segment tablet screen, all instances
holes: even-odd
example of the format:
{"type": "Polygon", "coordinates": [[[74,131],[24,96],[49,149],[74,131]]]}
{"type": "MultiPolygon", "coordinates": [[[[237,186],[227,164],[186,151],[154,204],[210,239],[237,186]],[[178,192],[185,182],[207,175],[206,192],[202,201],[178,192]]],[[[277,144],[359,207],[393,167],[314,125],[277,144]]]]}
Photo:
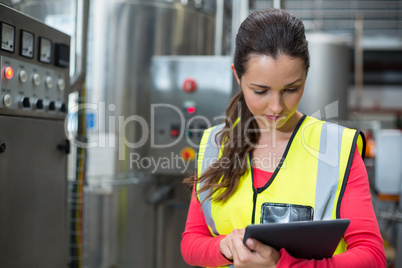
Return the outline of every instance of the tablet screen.
{"type": "Polygon", "coordinates": [[[331,258],[336,249],[344,233],[350,222],[348,219],[337,219],[335,220],[309,221],[302,221],[286,223],[270,223],[247,226],[243,241],[244,245],[248,238],[254,238],[265,244],[269,245],[279,251],[281,248],[285,248],[289,254],[296,258],[313,259],[331,258]]]}

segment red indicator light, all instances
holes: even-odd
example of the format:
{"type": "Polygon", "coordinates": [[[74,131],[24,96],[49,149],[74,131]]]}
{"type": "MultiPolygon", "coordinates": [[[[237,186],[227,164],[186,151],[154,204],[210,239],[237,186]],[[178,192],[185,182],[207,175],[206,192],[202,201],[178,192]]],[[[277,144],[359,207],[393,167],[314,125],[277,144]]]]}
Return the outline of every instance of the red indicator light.
{"type": "Polygon", "coordinates": [[[182,88],[185,92],[190,93],[191,93],[195,92],[197,88],[197,84],[195,80],[191,78],[187,78],[186,80],[185,78],[184,84],[183,82],[182,88]]]}
{"type": "Polygon", "coordinates": [[[179,135],[179,130],[175,128],[172,128],[171,131],[171,136],[174,137],[178,137],[179,135]]]}
{"type": "Polygon", "coordinates": [[[195,158],[195,151],[190,147],[187,147],[183,148],[180,154],[181,156],[184,160],[188,160],[193,161],[195,158]]]}
{"type": "Polygon", "coordinates": [[[197,109],[193,106],[189,106],[191,107],[187,107],[187,113],[192,114],[194,114],[196,110],[197,109]]]}
{"type": "Polygon", "coordinates": [[[13,67],[6,67],[4,71],[5,75],[6,80],[7,79],[11,79],[13,76],[14,72],[12,68],[13,67]]]}

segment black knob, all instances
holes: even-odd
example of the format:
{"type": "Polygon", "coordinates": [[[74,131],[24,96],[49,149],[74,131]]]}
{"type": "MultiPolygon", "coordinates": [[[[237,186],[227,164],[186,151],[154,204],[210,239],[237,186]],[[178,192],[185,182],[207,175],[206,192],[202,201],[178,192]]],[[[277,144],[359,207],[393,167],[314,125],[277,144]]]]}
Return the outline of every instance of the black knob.
{"type": "Polygon", "coordinates": [[[66,104],[63,103],[60,108],[61,113],[62,112],[66,112],[67,111],[66,104]]]}
{"type": "Polygon", "coordinates": [[[54,101],[51,101],[49,104],[49,110],[51,111],[55,111],[56,110],[56,106],[54,101]]]}
{"type": "Polygon", "coordinates": [[[22,106],[26,108],[29,108],[30,106],[30,102],[29,97],[24,97],[22,101],[22,106]]]}
{"type": "Polygon", "coordinates": [[[4,142],[0,141],[0,153],[1,153],[5,152],[6,148],[6,146],[4,142]]]}
{"type": "Polygon", "coordinates": [[[65,141],[57,146],[58,149],[63,151],[67,154],[69,154],[71,150],[71,147],[70,142],[67,138],[65,141]]]}
{"type": "Polygon", "coordinates": [[[43,109],[44,105],[43,107],[43,101],[44,100],[41,99],[37,100],[36,104],[36,108],[39,109],[43,109]]]}

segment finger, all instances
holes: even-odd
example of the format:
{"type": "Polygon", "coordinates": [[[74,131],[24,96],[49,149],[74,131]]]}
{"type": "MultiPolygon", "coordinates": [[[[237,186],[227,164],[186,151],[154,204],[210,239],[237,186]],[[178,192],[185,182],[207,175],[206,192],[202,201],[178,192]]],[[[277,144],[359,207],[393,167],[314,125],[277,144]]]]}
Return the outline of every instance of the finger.
{"type": "Polygon", "coordinates": [[[232,248],[231,244],[231,240],[229,235],[220,241],[220,250],[221,252],[226,258],[231,259],[233,258],[233,256],[231,248],[232,248]]]}
{"type": "Polygon", "coordinates": [[[241,262],[245,262],[249,260],[251,257],[250,250],[245,246],[244,246],[242,237],[238,237],[238,238],[232,241],[233,245],[233,258],[241,262]]]}
{"type": "Polygon", "coordinates": [[[242,241],[244,236],[245,228],[241,229],[235,229],[223,239],[221,241],[221,246],[220,244],[221,252],[225,257],[229,259],[233,259],[234,257],[234,243],[240,241],[242,241]]]}
{"type": "Polygon", "coordinates": [[[245,228],[241,228],[243,229],[239,229],[239,234],[243,239],[245,232],[245,228]]]}
{"type": "Polygon", "coordinates": [[[231,234],[232,234],[233,238],[235,237],[237,238],[241,238],[241,240],[244,236],[245,230],[244,228],[242,229],[234,229],[231,234]]]}
{"type": "Polygon", "coordinates": [[[233,255],[231,249],[228,247],[226,247],[222,249],[221,252],[227,259],[233,259],[233,255]]]}
{"type": "Polygon", "coordinates": [[[262,243],[255,239],[249,238],[248,240],[247,238],[246,244],[249,248],[250,249],[254,251],[263,258],[266,259],[270,259],[268,258],[275,260],[275,261],[279,259],[279,253],[273,248],[269,246],[262,243]]]}

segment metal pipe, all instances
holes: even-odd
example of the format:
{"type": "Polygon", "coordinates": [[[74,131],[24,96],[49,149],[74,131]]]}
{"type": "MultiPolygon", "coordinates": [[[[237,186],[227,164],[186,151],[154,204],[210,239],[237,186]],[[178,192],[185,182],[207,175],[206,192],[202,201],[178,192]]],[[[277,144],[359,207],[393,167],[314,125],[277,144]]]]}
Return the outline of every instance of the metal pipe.
{"type": "Polygon", "coordinates": [[[164,266],[164,248],[165,244],[164,219],[164,203],[157,204],[156,223],[156,268],[163,268],[164,266]]]}
{"type": "Polygon", "coordinates": [[[232,20],[231,47],[231,54],[233,59],[235,48],[235,41],[237,32],[240,25],[243,20],[248,16],[249,10],[249,1],[247,0],[233,0],[232,3],[232,20]]]}
{"type": "Polygon", "coordinates": [[[75,51],[76,51],[75,71],[73,75],[70,79],[70,88],[69,93],[76,91],[80,89],[85,80],[86,72],[87,45],[88,28],[89,14],[90,0],[78,0],[76,9],[77,21],[76,20],[77,36],[79,32],[78,29],[81,29],[81,33],[80,38],[77,38],[75,51]],[[81,4],[78,3],[81,2],[81,4]]]}
{"type": "Polygon", "coordinates": [[[285,9],[284,4],[285,1],[283,0],[273,0],[273,7],[279,9],[285,9]]]}
{"type": "Polygon", "coordinates": [[[363,32],[363,17],[362,13],[358,13],[357,16],[355,23],[355,55],[354,59],[355,65],[355,89],[357,93],[356,100],[356,106],[358,113],[361,109],[361,104],[363,96],[363,48],[362,44],[363,32]]]}
{"type": "Polygon", "coordinates": [[[217,0],[216,5],[216,17],[215,34],[215,38],[214,51],[215,55],[222,55],[222,42],[224,14],[224,0],[217,0]]]}

